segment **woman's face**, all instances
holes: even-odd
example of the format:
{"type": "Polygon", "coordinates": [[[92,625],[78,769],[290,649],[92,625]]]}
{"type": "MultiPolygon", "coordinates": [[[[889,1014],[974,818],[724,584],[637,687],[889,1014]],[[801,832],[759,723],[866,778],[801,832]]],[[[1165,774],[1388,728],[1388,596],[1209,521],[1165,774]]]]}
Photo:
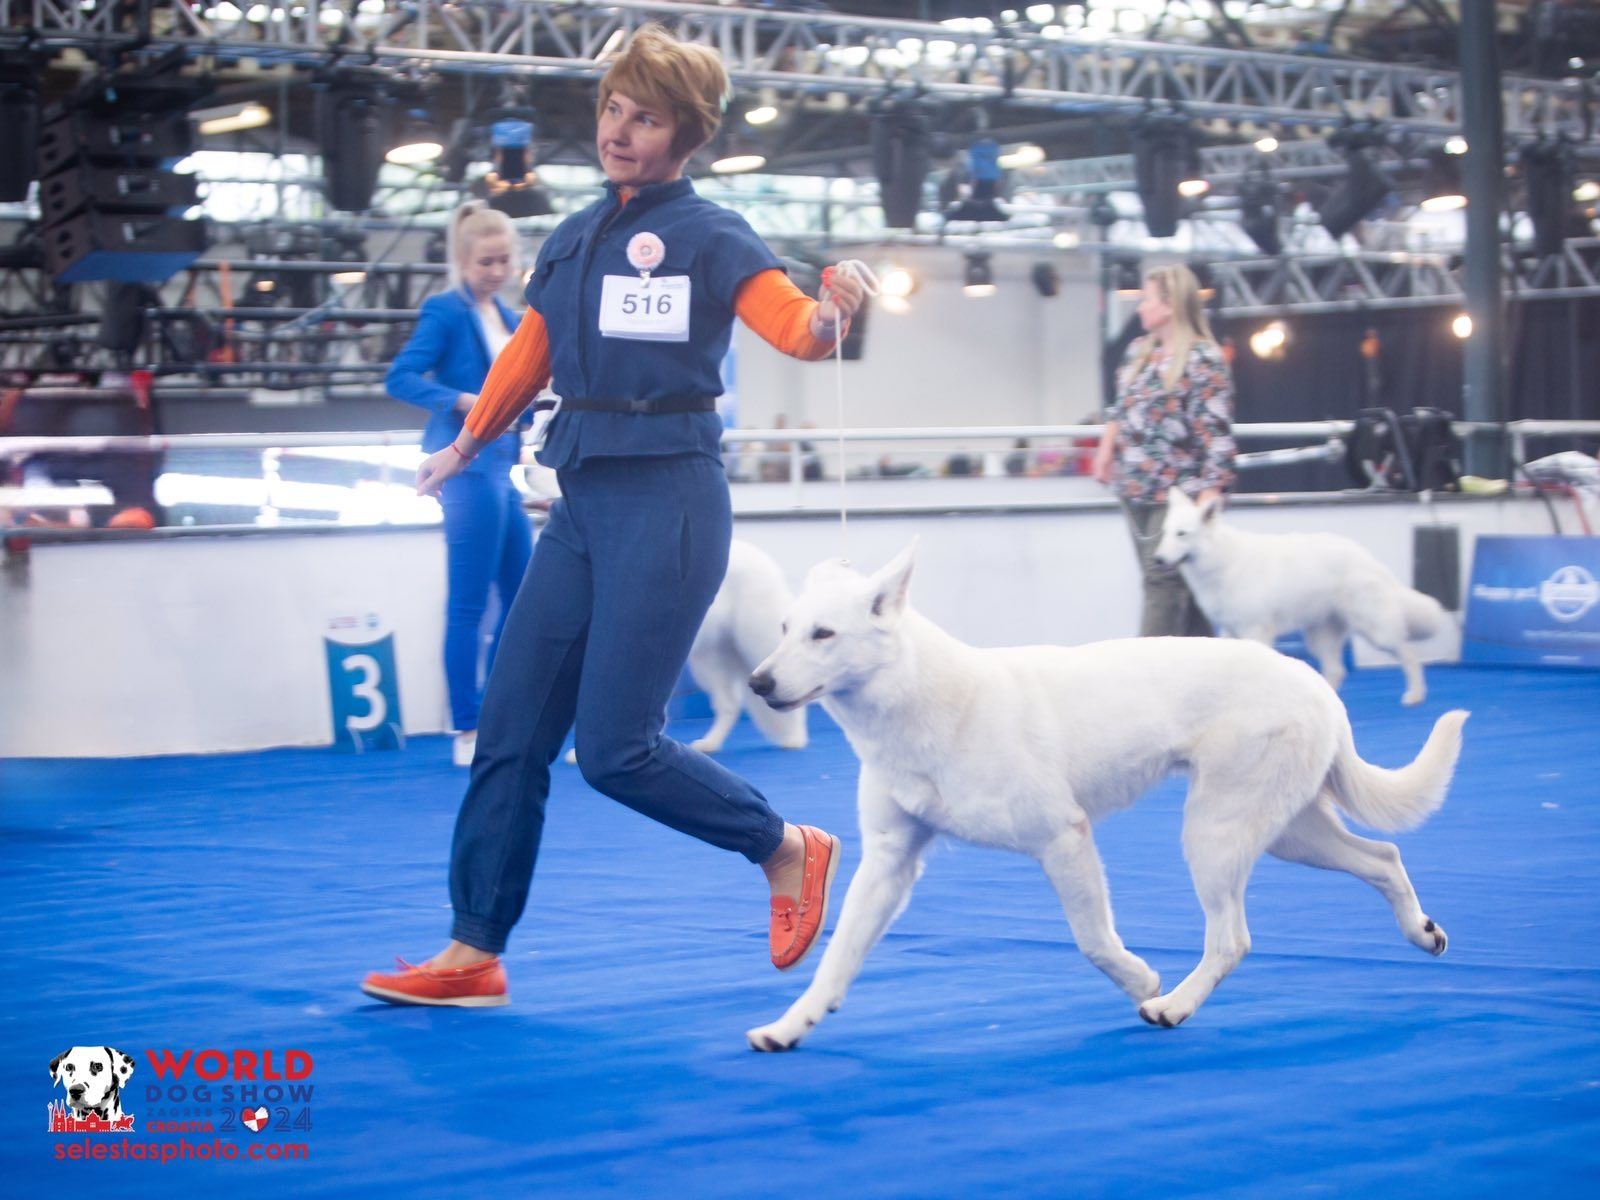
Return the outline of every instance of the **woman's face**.
{"type": "Polygon", "coordinates": [[[463,283],[477,297],[481,299],[494,295],[507,281],[512,271],[514,247],[510,236],[503,233],[489,233],[474,239],[467,248],[467,252],[460,266],[463,283]]]}
{"type": "Polygon", "coordinates": [[[671,146],[677,125],[670,114],[646,105],[641,105],[614,90],[608,98],[598,124],[596,142],[602,168],[609,180],[618,186],[634,188],[675,179],[680,175],[684,160],[673,157],[671,146]]]}
{"type": "Polygon", "coordinates": [[[1141,299],[1136,311],[1144,330],[1152,335],[1162,333],[1171,325],[1173,314],[1172,307],[1164,297],[1160,288],[1153,280],[1146,280],[1143,286],[1141,299]]]}

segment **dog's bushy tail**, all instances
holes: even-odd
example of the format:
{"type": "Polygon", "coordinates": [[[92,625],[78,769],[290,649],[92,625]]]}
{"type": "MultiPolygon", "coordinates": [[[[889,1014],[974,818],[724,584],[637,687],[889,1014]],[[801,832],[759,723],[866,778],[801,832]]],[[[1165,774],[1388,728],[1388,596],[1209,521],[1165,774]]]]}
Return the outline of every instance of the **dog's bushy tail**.
{"type": "Polygon", "coordinates": [[[1397,832],[1416,828],[1442,805],[1460,752],[1462,727],[1470,714],[1464,710],[1452,710],[1439,718],[1421,752],[1409,765],[1396,769],[1377,767],[1360,759],[1347,725],[1342,743],[1329,774],[1328,784],[1339,807],[1361,823],[1382,831],[1397,832]]]}
{"type": "Polygon", "coordinates": [[[1419,640],[1430,637],[1442,628],[1446,620],[1445,610],[1435,598],[1413,589],[1405,589],[1403,596],[1403,608],[1408,640],[1419,640]]]}

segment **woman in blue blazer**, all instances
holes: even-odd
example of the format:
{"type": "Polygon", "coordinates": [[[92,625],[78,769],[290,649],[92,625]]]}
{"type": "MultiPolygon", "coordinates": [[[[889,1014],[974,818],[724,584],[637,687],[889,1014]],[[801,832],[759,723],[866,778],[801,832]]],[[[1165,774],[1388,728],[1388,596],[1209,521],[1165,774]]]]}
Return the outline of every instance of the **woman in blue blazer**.
{"type": "MultiPolygon", "coordinates": [[[[393,397],[431,410],[421,445],[429,454],[454,443],[496,356],[508,342],[519,320],[497,295],[516,267],[516,236],[508,216],[474,202],[457,208],[448,227],[452,288],[423,302],[414,332],[387,372],[386,388],[393,397]]],[[[482,623],[492,585],[499,592],[499,615],[482,669],[486,679],[504,620],[531,556],[531,530],[509,473],[520,457],[520,431],[515,427],[482,452],[444,487],[441,495],[448,559],[448,597],[444,657],[455,739],[453,754],[456,765],[469,766],[474,752],[481,694],[479,667],[482,623]]]]}

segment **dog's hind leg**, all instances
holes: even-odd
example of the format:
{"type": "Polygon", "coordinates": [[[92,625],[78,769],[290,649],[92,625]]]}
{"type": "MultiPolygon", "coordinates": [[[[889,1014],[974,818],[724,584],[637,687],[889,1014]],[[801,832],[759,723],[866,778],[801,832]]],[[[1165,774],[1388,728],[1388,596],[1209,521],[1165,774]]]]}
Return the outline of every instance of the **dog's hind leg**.
{"type": "Polygon", "coordinates": [[[781,1018],[770,1024],[747,1031],[748,1044],[757,1051],[792,1050],[828,1012],[837,1010],[867,955],[905,905],[921,868],[922,856],[934,830],[905,814],[886,827],[868,829],[868,813],[863,809],[863,859],[849,885],[841,915],[810,985],[781,1018]]]}
{"type": "Polygon", "coordinates": [[[714,754],[720,751],[742,712],[748,673],[730,647],[716,646],[692,649],[688,665],[693,678],[706,690],[714,716],[712,727],[701,737],[690,743],[690,748],[701,753],[714,754]]]}
{"type": "MultiPolygon", "coordinates": [[[[1245,917],[1244,892],[1251,869],[1265,846],[1253,822],[1216,804],[1199,783],[1193,785],[1187,805],[1183,837],[1184,851],[1206,921],[1204,954],[1198,966],[1171,992],[1145,1001],[1139,1008],[1139,1015],[1149,1023],[1173,1028],[1191,1016],[1250,950],[1251,940],[1245,917]]],[[[1245,796],[1251,791],[1238,789],[1245,796]]]]}
{"type": "Polygon", "coordinates": [[[1412,706],[1419,704],[1426,698],[1426,686],[1420,657],[1409,642],[1403,614],[1397,606],[1390,606],[1379,619],[1366,621],[1355,628],[1379,649],[1396,657],[1403,671],[1406,687],[1401,700],[1403,705],[1412,706]]]}
{"type": "Polygon", "coordinates": [[[1138,1004],[1159,994],[1160,978],[1143,959],[1127,950],[1115,928],[1103,867],[1087,819],[1080,817],[1079,823],[1055,839],[1038,858],[1056,890],[1079,950],[1138,1004]]]}
{"type": "Polygon", "coordinates": [[[1327,870],[1342,870],[1374,886],[1389,902],[1404,935],[1413,944],[1435,956],[1444,953],[1448,940],[1443,930],[1424,913],[1395,844],[1360,837],[1347,829],[1326,793],[1299,815],[1267,850],[1275,857],[1327,870]]]}
{"type": "Polygon", "coordinates": [[[1343,684],[1347,674],[1343,660],[1343,653],[1348,634],[1344,626],[1335,620],[1306,628],[1304,635],[1308,650],[1317,661],[1324,679],[1336,690],[1343,684]]]}

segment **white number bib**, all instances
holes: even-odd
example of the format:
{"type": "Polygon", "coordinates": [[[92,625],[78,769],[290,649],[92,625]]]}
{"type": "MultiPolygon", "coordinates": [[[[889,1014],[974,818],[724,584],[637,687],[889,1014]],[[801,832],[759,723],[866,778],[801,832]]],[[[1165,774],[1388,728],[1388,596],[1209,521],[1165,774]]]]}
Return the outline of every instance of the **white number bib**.
{"type": "Polygon", "coordinates": [[[686,276],[653,278],[647,282],[637,276],[605,275],[604,280],[599,325],[602,336],[651,341],[687,342],[689,338],[690,279],[686,276]]]}

